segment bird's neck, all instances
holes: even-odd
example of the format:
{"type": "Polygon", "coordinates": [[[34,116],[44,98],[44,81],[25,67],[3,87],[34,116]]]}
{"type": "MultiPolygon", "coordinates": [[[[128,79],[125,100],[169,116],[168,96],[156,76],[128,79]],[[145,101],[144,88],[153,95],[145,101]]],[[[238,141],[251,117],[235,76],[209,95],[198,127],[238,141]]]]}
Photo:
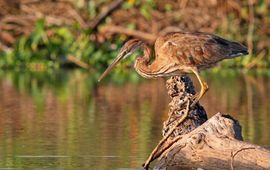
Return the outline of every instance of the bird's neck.
{"type": "Polygon", "coordinates": [[[152,53],[152,49],[148,46],[145,44],[143,46],[143,52],[144,54],[142,58],[144,61],[145,62],[148,64],[150,63],[152,53]]]}
{"type": "Polygon", "coordinates": [[[138,56],[135,62],[135,65],[134,66],[136,71],[142,76],[146,78],[151,78],[153,77],[152,72],[153,71],[151,67],[151,63],[150,65],[152,51],[150,47],[145,44],[143,46],[143,56],[139,57],[138,56]]]}

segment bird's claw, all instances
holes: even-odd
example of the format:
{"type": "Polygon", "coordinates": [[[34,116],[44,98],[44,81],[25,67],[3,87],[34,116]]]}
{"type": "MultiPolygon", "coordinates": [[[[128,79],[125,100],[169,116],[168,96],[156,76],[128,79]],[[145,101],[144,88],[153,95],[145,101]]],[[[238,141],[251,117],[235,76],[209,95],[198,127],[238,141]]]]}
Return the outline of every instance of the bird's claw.
{"type": "Polygon", "coordinates": [[[206,92],[207,90],[208,92],[209,87],[207,83],[205,82],[203,82],[203,86],[206,92]]]}
{"type": "Polygon", "coordinates": [[[149,170],[149,165],[147,165],[144,163],[143,162],[142,166],[144,170],[149,170]]]}
{"type": "Polygon", "coordinates": [[[198,102],[198,98],[199,96],[198,95],[194,95],[192,98],[192,102],[190,106],[192,109],[198,102]]]}

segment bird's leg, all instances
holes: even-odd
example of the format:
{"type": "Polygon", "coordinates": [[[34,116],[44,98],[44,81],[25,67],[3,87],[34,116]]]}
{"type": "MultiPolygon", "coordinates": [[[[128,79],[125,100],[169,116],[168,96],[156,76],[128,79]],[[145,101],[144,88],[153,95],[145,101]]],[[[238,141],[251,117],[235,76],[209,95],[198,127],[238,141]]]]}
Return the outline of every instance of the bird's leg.
{"type": "Polygon", "coordinates": [[[197,69],[191,69],[191,70],[196,76],[199,81],[201,88],[201,89],[198,95],[196,94],[194,97],[193,104],[192,102],[191,107],[196,106],[194,105],[198,102],[208,89],[208,86],[206,82],[202,80],[199,74],[197,69]]]}
{"type": "MultiPolygon", "coordinates": [[[[162,138],[162,139],[154,149],[148,158],[143,165],[144,169],[147,170],[148,170],[149,166],[152,161],[158,157],[157,155],[161,155],[160,154],[160,153],[158,154],[159,150],[165,142],[170,136],[174,131],[187,117],[189,112],[190,104],[190,100],[187,100],[186,108],[184,113],[180,119],[176,121],[176,123],[170,130],[167,134],[167,135],[162,138]]],[[[171,143],[172,144],[175,142],[171,143]]]]}

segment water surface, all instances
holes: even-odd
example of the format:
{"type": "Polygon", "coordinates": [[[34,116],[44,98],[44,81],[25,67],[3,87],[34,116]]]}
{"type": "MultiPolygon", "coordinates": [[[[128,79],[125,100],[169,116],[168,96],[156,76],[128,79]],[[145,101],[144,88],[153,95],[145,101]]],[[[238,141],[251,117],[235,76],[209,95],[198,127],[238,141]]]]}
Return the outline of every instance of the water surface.
{"type": "MultiPolygon", "coordinates": [[[[96,80],[92,74],[77,70],[73,71],[61,70],[57,72],[36,73],[17,71],[19,72],[0,72],[0,168],[7,169],[125,169],[140,168],[143,162],[151,152],[161,137],[162,122],[167,119],[167,105],[169,101],[165,87],[165,83],[163,79],[121,83],[114,83],[108,80],[97,85],[96,80]]],[[[270,75],[235,72],[230,70],[219,73],[208,72],[203,74],[209,85],[210,89],[201,102],[210,117],[218,112],[229,113],[235,118],[242,124],[244,140],[258,144],[270,146],[270,108],[270,100],[269,96],[270,86],[270,75]]]]}

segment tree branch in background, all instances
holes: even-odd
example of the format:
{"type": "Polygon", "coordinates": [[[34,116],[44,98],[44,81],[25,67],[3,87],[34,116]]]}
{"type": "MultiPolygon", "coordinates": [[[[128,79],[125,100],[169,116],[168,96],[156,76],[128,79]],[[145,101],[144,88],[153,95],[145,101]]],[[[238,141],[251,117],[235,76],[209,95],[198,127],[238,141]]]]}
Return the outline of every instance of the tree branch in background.
{"type": "Polygon", "coordinates": [[[267,54],[266,50],[264,50],[258,54],[257,57],[250,62],[245,66],[246,69],[250,69],[256,66],[258,66],[258,64],[263,58],[267,56],[267,54]]]}
{"type": "Polygon", "coordinates": [[[116,0],[114,1],[106,7],[105,8],[101,13],[102,14],[100,14],[94,19],[90,25],[90,27],[94,30],[96,30],[98,26],[108,15],[119,7],[121,6],[121,4],[125,1],[123,0],[116,0]]]}
{"type": "Polygon", "coordinates": [[[94,69],[92,68],[86,63],[78,59],[78,58],[71,55],[70,54],[67,58],[68,61],[78,66],[79,67],[89,70],[90,69],[94,69]]]}
{"type": "Polygon", "coordinates": [[[99,32],[103,34],[110,33],[124,34],[130,36],[136,37],[144,40],[152,44],[153,44],[157,37],[157,35],[149,33],[141,32],[143,31],[132,30],[121,26],[111,25],[105,25],[100,28],[99,32]]]}

